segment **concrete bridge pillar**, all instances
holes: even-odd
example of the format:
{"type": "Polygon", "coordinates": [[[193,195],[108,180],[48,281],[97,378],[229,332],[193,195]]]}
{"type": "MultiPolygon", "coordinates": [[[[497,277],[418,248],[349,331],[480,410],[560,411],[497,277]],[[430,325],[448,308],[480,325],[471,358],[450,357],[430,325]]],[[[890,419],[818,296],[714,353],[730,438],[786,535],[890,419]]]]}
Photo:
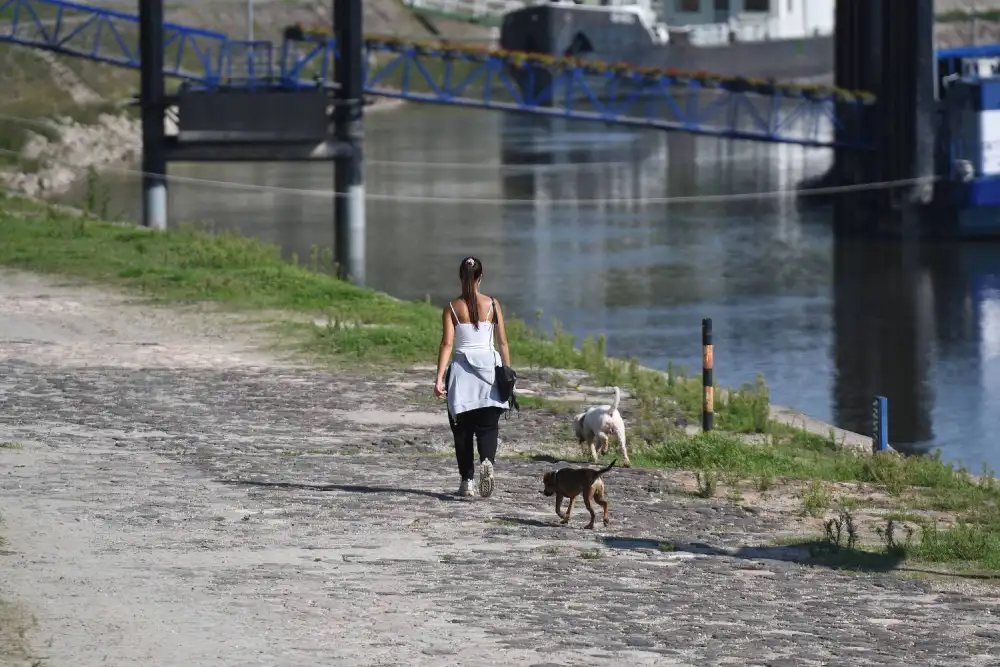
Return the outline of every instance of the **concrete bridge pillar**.
{"type": "MultiPolygon", "coordinates": [[[[933,177],[935,169],[935,113],[934,0],[909,0],[903,4],[893,0],[881,0],[882,9],[881,62],[882,78],[876,112],[877,180],[885,183],[933,177]]],[[[925,184],[909,184],[882,190],[875,234],[904,239],[914,239],[922,233],[920,219],[923,209],[932,199],[932,181],[925,184]]]]}
{"type": "MultiPolygon", "coordinates": [[[[882,88],[882,4],[880,0],[836,0],[836,22],[834,48],[834,86],[850,90],[866,90],[878,94],[882,88]]],[[[868,190],[836,196],[833,201],[834,207],[835,233],[840,237],[865,233],[874,222],[877,194],[868,190]]],[[[871,156],[855,151],[835,150],[834,164],[819,186],[832,186],[872,182],[878,179],[871,156]]],[[[837,114],[843,123],[835,132],[838,141],[850,142],[874,129],[862,126],[862,117],[846,109],[837,114]]]]}
{"type": "MultiPolygon", "coordinates": [[[[876,154],[837,149],[833,166],[827,174],[803,187],[883,183],[933,176],[935,149],[934,0],[836,0],[835,87],[871,91],[879,98],[876,107],[862,119],[852,112],[838,114],[845,122],[837,131],[838,138],[846,142],[863,136],[871,139],[876,148],[876,154]]],[[[919,232],[920,207],[930,201],[930,186],[902,185],[834,197],[836,232],[838,236],[871,235],[913,239],[919,232]]]]}

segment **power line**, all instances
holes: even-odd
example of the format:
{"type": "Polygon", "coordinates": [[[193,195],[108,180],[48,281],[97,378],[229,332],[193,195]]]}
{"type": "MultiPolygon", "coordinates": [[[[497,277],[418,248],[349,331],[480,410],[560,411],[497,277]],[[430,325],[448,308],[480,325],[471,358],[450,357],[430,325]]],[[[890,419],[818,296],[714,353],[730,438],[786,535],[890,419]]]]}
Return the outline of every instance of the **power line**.
{"type": "MultiPolygon", "coordinates": [[[[688,195],[671,197],[600,199],[524,199],[444,197],[416,195],[398,195],[366,192],[366,201],[431,204],[449,204],[511,207],[561,206],[576,206],[654,205],[705,204],[743,202],[802,197],[825,196],[925,184],[941,180],[937,176],[800,190],[791,189],[710,195],[688,195]]],[[[335,199],[339,195],[332,190],[295,188],[214,180],[194,177],[167,175],[166,180],[170,182],[211,185],[216,187],[257,192],[266,191],[328,199],[335,199]]],[[[52,160],[56,164],[80,171],[90,170],[105,171],[133,176],[144,176],[143,171],[114,167],[101,168],[73,165],[64,161],[52,160]]],[[[0,153],[20,157],[17,151],[0,149],[0,153]]]]}

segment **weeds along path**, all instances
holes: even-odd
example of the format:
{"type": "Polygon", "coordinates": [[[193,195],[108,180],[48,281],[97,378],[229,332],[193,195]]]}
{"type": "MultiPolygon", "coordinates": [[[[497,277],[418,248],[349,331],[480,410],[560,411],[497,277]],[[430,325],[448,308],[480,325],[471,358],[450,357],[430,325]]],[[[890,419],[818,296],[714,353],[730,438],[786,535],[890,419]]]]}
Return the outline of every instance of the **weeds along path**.
{"type": "Polygon", "coordinates": [[[388,378],[345,377],[294,366],[255,347],[253,326],[228,318],[128,304],[123,298],[20,274],[0,273],[0,441],[22,445],[0,449],[0,499],[7,542],[0,567],[0,595],[34,613],[33,658],[50,667],[111,665],[411,665],[813,665],[996,665],[1000,654],[995,595],[960,579],[942,585],[890,575],[851,575],[788,563],[790,548],[745,549],[772,540],[784,519],[763,510],[676,493],[656,471],[616,470],[608,476],[613,524],[606,530],[584,531],[585,509],[579,507],[570,528],[557,527],[551,502],[540,495],[539,475],[552,466],[509,455],[512,450],[560,438],[559,425],[530,417],[505,425],[498,493],[488,501],[455,499],[449,436],[440,407],[418,399],[430,388],[427,371],[402,370],[388,378]]]}

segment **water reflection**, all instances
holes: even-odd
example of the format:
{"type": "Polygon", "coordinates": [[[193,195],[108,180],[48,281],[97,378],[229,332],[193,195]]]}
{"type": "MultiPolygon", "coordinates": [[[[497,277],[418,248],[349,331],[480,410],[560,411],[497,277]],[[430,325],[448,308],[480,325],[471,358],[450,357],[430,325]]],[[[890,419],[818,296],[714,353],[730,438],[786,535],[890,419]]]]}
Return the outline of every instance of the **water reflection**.
{"type": "MultiPolygon", "coordinates": [[[[863,433],[871,433],[872,414],[871,403],[875,395],[888,397],[890,410],[889,437],[891,442],[911,450],[919,449],[932,438],[930,370],[932,366],[931,347],[934,326],[932,274],[920,259],[920,249],[916,247],[858,242],[835,242],[834,247],[834,355],[837,376],[834,384],[835,420],[846,428],[863,433]]],[[[947,276],[947,267],[940,266],[937,276],[947,276]]]]}
{"type": "Polygon", "coordinates": [[[833,394],[835,422],[853,431],[871,432],[871,399],[878,394],[889,398],[889,437],[894,446],[905,452],[921,452],[940,446],[953,457],[975,462],[998,460],[991,434],[1000,429],[1000,416],[986,407],[998,397],[1000,370],[1000,318],[992,315],[1000,302],[995,288],[1000,267],[1000,247],[960,245],[906,246],[851,241],[834,243],[834,355],[836,372],[833,394]]]}

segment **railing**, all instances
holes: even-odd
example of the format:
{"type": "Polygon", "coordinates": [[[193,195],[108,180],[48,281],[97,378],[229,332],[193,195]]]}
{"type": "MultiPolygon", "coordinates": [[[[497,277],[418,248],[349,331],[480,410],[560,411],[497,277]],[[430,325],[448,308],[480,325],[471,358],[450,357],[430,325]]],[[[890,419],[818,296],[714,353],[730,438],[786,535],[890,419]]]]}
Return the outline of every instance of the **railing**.
{"type": "Polygon", "coordinates": [[[683,26],[671,26],[671,31],[687,33],[690,43],[700,46],[713,46],[725,44],[731,41],[763,41],[769,38],[770,32],[768,23],[763,21],[733,23],[694,24],[683,26]]]}
{"type": "Polygon", "coordinates": [[[247,41],[231,40],[224,46],[220,69],[221,80],[233,82],[265,83],[275,78],[277,73],[274,68],[275,60],[272,41],[247,41]]]}
{"type": "MultiPolygon", "coordinates": [[[[830,126],[868,127],[862,117],[850,122],[845,113],[867,114],[876,99],[868,93],[765,79],[754,79],[556,57],[545,54],[520,53],[452,43],[409,42],[394,36],[367,35],[363,43],[367,54],[364,86],[366,94],[420,102],[524,113],[729,138],[868,150],[866,136],[830,138],[830,126]]],[[[332,89],[337,46],[330,31],[291,26],[285,31],[280,60],[275,60],[273,43],[230,40],[225,34],[170,23],[164,25],[164,75],[182,79],[200,90],[225,88],[332,89]]],[[[0,9],[12,18],[0,26],[0,40],[134,69],[141,68],[137,15],[58,0],[0,0],[0,9]]]]}
{"type": "Polygon", "coordinates": [[[523,0],[403,0],[405,5],[416,11],[430,12],[463,20],[486,23],[497,23],[505,13],[522,8],[529,3],[523,0]]]}

